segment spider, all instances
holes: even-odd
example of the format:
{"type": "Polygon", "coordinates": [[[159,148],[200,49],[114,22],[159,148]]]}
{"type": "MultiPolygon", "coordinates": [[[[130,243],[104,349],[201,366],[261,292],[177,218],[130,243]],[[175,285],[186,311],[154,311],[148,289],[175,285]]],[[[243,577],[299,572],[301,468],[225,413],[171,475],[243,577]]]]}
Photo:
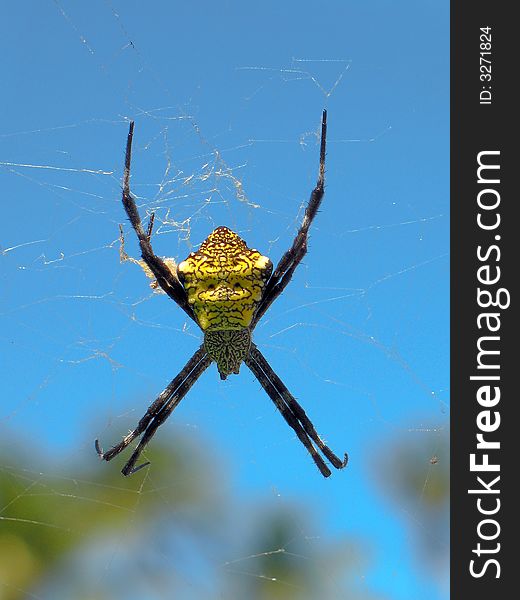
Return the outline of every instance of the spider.
{"type": "MultiPolygon", "coordinates": [[[[104,452],[96,439],[95,446],[100,459],[109,461],[118,455],[137,438],[142,437],[122,471],[127,477],[151,463],[146,462],[136,466],[139,457],[159,427],[170,415],[205,370],[214,362],[223,381],[231,374],[238,374],[242,361],[246,364],[309,453],[323,476],[330,477],[331,471],[325,462],[323,456],[337,469],[345,468],[348,460],[347,453],[342,460],[322,441],[304,410],[271,367],[252,339],[252,333],[264,314],[289,283],[295,270],[306,253],[309,228],[317,213],[324,194],[327,113],[324,109],[322,117],[319,174],[316,186],[312,192],[301,225],[291,246],[283,255],[274,270],[269,258],[250,248],[236,233],[222,226],[214,230],[202,244],[197,252],[193,252],[177,266],[173,259],[162,259],[154,253],[151,243],[154,216],[152,212],[146,231],[143,225],[130,189],[130,170],[134,121],[130,122],[127,140],[123,181],[122,202],[139,242],[142,258],[139,262],[149,277],[156,278],[151,287],[160,287],[203,331],[205,340],[178,374],[150,406],[135,428],[110,450],[104,452]]],[[[121,253],[127,258],[122,246],[121,253]]]]}

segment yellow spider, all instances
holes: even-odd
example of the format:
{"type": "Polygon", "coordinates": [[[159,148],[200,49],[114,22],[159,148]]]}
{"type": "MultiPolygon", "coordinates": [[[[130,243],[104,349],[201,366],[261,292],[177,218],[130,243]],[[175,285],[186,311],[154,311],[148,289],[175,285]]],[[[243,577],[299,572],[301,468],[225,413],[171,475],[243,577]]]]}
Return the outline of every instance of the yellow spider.
{"type": "MultiPolygon", "coordinates": [[[[139,241],[143,261],[137,261],[154,281],[152,287],[159,287],[185,311],[204,333],[204,342],[179,373],[151,405],[134,430],[107,452],[103,452],[97,439],[94,446],[102,459],[109,461],[125,449],[135,438],[142,436],[135,450],[121,472],[127,476],[146,466],[149,462],[136,466],[140,455],[159,427],[168,417],[200,376],[212,362],[216,363],[221,379],[226,379],[229,374],[238,374],[242,361],[251,370],[284,418],[308,451],[324,477],[330,476],[331,472],[319,452],[337,469],[345,468],[348,460],[347,453],[342,460],[322,441],[304,410],[273,370],[252,340],[252,332],[268,308],[287,286],[296,268],[307,251],[308,230],[317,213],[324,194],[324,186],[327,113],[323,111],[321,130],[320,160],[318,181],[310,197],[301,226],[291,246],[284,254],[274,270],[269,258],[252,249],[234,232],[222,226],[214,230],[202,244],[199,249],[177,265],[173,259],[163,259],[154,254],[151,244],[153,213],[145,232],[129,184],[134,121],[130,123],[126,149],[122,202],[139,241]]],[[[122,259],[128,259],[122,245],[121,253],[122,259]]]]}

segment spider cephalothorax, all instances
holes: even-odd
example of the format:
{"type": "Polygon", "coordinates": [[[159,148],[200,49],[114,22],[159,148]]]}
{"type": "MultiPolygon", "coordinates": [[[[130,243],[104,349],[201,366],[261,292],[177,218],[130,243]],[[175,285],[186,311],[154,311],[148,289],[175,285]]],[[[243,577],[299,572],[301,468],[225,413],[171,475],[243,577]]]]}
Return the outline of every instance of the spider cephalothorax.
{"type": "Polygon", "coordinates": [[[250,328],[246,328],[227,330],[207,330],[204,335],[204,347],[210,358],[216,362],[221,380],[225,380],[229,374],[238,374],[241,365],[249,353],[252,339],[250,328]]]}
{"type": "MultiPolygon", "coordinates": [[[[319,436],[304,410],[273,370],[252,340],[252,333],[258,322],[272,303],[284,290],[307,250],[308,230],[319,208],[324,192],[326,129],[326,112],[324,110],[321,129],[320,162],[318,181],[312,193],[301,225],[292,245],[281,258],[274,270],[270,259],[249,248],[238,235],[226,227],[219,227],[212,232],[196,252],[192,253],[178,265],[170,258],[162,259],[153,252],[151,241],[154,217],[153,212],[145,232],[129,186],[132,141],[134,125],[131,121],[127,142],[122,199],[124,207],[138,238],[143,261],[131,260],[140,264],[148,276],[153,279],[152,288],[161,290],[177,303],[204,333],[204,342],[180,372],[150,406],[134,430],[107,452],[103,452],[96,439],[96,448],[101,458],[108,461],[120,453],[137,437],[142,436],[132,455],[121,471],[127,476],[150,463],[136,465],[139,456],[158,428],[168,417],[196,381],[212,362],[216,363],[222,380],[238,371],[243,361],[258,380],[284,418],[311,455],[323,476],[327,477],[332,473],[319,452],[337,469],[345,468],[348,458],[345,453],[343,461],[332,452],[319,436]]],[[[121,233],[121,259],[129,259],[124,250],[121,233]]]]}

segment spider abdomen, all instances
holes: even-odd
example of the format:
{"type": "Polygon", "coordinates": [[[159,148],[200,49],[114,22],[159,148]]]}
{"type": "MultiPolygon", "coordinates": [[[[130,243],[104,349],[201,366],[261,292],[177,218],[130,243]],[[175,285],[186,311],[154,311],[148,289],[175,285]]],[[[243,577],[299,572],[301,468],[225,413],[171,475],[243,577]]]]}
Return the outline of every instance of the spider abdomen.
{"type": "Polygon", "coordinates": [[[178,277],[186,291],[189,303],[202,330],[237,331],[250,326],[256,308],[262,297],[263,291],[272,271],[272,264],[269,258],[261,255],[257,250],[248,248],[245,242],[235,233],[226,227],[218,227],[205,240],[198,251],[189,255],[177,268],[178,277]]]}

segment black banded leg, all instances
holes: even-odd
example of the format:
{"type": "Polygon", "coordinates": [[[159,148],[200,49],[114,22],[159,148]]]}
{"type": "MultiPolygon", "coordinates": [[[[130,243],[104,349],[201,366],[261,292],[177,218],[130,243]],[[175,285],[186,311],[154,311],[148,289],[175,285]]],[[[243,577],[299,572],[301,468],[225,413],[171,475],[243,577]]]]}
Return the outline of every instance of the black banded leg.
{"type": "Polygon", "coordinates": [[[161,424],[163,424],[201,375],[211,364],[211,359],[206,355],[197,365],[190,375],[190,377],[184,381],[175,393],[161,410],[151,421],[144,433],[138,445],[125,465],[122,470],[122,474],[126,476],[131,475],[149,464],[148,461],[136,467],[136,463],[142,452],[150,441],[161,424]]]}
{"type": "MultiPolygon", "coordinates": [[[[157,417],[168,404],[173,395],[179,390],[186,379],[193,379],[193,375],[200,363],[209,360],[203,346],[201,346],[190,359],[180,372],[150,406],[145,414],[140,420],[136,428],[127,435],[117,444],[109,450],[104,453],[97,439],[95,445],[98,455],[104,460],[109,461],[120,453],[148,428],[149,424],[157,417]]],[[[194,383],[195,378],[189,387],[194,383]]],[[[179,401],[183,398],[179,398],[179,401]]]]}
{"type": "Polygon", "coordinates": [[[245,362],[248,367],[253,373],[289,425],[294,431],[313,459],[324,477],[330,476],[331,472],[313,443],[313,441],[335,468],[341,469],[346,466],[348,458],[345,453],[343,461],[333,453],[324,443],[318,435],[314,427],[305,412],[278,377],[253,343],[250,354],[245,362]]]}
{"type": "Polygon", "coordinates": [[[340,469],[344,468],[348,462],[348,456],[346,452],[342,461],[335,453],[333,453],[330,449],[323,441],[318,434],[313,424],[305,412],[305,411],[271,367],[256,345],[252,344],[250,354],[271,381],[292,412],[302,425],[305,431],[335,468],[340,469]]]}
{"type": "Polygon", "coordinates": [[[134,122],[131,120],[127,140],[123,181],[122,203],[138,238],[143,260],[153,273],[159,285],[167,295],[177,303],[191,319],[195,321],[195,317],[187,299],[186,293],[182,285],[161,258],[154,253],[150,241],[153,225],[154,216],[152,213],[146,232],[143,226],[138,210],[130,190],[130,173],[134,122]]]}
{"type": "Polygon", "coordinates": [[[318,468],[324,477],[329,477],[332,473],[319,454],[301,425],[291,412],[274,386],[267,378],[254,359],[248,357],[245,362],[248,367],[252,372],[260,383],[268,395],[273,401],[287,423],[295,432],[298,437],[313,459],[318,468]]]}
{"type": "Polygon", "coordinates": [[[319,209],[324,193],[327,120],[327,112],[325,109],[322,116],[319,171],[317,183],[310,196],[301,225],[295,237],[291,246],[284,254],[277,265],[267,285],[265,292],[254,317],[251,327],[253,329],[273,302],[282,292],[290,281],[295,270],[307,252],[308,231],[319,209]]]}

